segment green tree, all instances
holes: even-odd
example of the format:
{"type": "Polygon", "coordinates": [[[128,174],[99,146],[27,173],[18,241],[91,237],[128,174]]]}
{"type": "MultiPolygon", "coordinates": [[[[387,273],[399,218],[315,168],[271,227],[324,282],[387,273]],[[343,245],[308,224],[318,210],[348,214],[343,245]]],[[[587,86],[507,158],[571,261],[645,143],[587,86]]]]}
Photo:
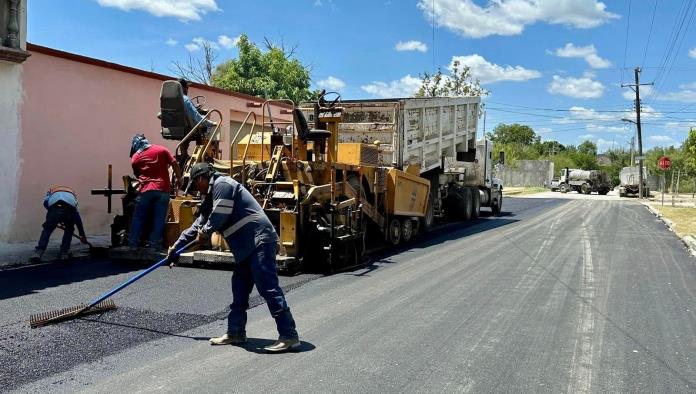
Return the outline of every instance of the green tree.
{"type": "Polygon", "coordinates": [[[682,145],[681,152],[682,150],[683,162],[684,168],[690,176],[696,176],[696,128],[691,128],[687,138],[682,145]]]}
{"type": "Polygon", "coordinates": [[[416,97],[448,97],[471,96],[487,96],[489,92],[481,87],[479,79],[474,79],[470,71],[470,67],[461,65],[459,61],[454,61],[452,67],[450,75],[444,75],[439,67],[435,74],[431,74],[426,72],[420,75],[421,81],[421,86],[414,95],[416,97]]]}
{"type": "Polygon", "coordinates": [[[238,58],[229,60],[218,65],[213,73],[211,80],[213,86],[262,97],[271,98],[288,98],[297,103],[312,99],[316,93],[309,90],[311,81],[309,68],[293,57],[294,51],[285,51],[283,47],[274,46],[267,41],[267,51],[262,51],[243,34],[240,38],[237,45],[239,52],[238,58]]]}
{"type": "Polygon", "coordinates": [[[532,145],[540,142],[540,137],[536,135],[533,129],[529,126],[516,123],[512,124],[506,124],[500,123],[493,130],[493,132],[488,134],[488,138],[495,142],[506,144],[515,143],[525,145],[532,145]]]}
{"type": "Polygon", "coordinates": [[[578,152],[593,156],[597,156],[597,145],[593,142],[589,140],[584,140],[578,147],[578,152]]]}

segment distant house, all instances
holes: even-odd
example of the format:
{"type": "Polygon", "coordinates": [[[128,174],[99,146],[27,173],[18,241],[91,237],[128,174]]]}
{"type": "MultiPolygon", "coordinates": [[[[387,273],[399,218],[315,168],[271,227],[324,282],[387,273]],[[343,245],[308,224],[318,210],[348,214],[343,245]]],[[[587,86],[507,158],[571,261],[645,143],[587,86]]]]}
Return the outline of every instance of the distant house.
{"type": "Polygon", "coordinates": [[[604,154],[598,154],[597,157],[597,161],[599,165],[604,166],[610,165],[612,164],[612,160],[611,159],[608,155],[604,154]]]}

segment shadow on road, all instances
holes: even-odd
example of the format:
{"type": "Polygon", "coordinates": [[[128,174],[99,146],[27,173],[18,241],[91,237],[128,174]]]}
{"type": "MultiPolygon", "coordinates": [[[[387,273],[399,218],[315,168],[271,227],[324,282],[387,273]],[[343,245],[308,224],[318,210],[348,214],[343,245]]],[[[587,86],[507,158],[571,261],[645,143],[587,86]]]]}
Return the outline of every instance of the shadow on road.
{"type": "MultiPolygon", "coordinates": [[[[247,338],[247,342],[239,347],[247,351],[252,353],[263,354],[273,354],[264,350],[264,347],[274,344],[275,340],[266,339],[258,338],[247,338]]],[[[317,347],[309,342],[302,340],[299,347],[291,351],[291,353],[295,353],[308,352],[313,350],[317,347]]]]}
{"type": "Polygon", "coordinates": [[[31,294],[43,289],[120,274],[131,272],[138,270],[137,266],[122,264],[115,264],[105,260],[83,260],[65,263],[54,263],[23,267],[10,270],[0,271],[0,300],[31,294]]]}
{"type": "Polygon", "coordinates": [[[393,248],[384,248],[371,254],[370,259],[366,263],[361,266],[342,271],[357,276],[366,276],[373,271],[377,270],[381,265],[395,263],[389,259],[395,255],[416,249],[422,249],[454,240],[496,229],[520,221],[517,219],[512,219],[506,218],[516,216],[511,212],[503,212],[500,217],[492,217],[489,219],[481,218],[464,222],[446,224],[427,233],[420,234],[416,240],[408,244],[393,248]]]}

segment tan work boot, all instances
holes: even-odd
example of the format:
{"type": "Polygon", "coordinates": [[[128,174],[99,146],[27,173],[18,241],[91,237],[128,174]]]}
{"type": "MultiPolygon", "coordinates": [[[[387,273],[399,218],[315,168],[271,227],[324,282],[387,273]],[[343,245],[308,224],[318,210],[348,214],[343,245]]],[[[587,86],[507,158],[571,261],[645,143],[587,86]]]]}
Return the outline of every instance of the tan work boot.
{"type": "Polygon", "coordinates": [[[301,342],[298,338],[292,339],[287,339],[279,338],[275,343],[264,348],[267,352],[278,353],[293,350],[295,350],[301,346],[301,342]]]}
{"type": "Polygon", "coordinates": [[[246,343],[246,336],[242,334],[243,335],[232,335],[227,333],[219,337],[214,337],[209,339],[210,344],[214,346],[217,345],[240,345],[246,343]]]}

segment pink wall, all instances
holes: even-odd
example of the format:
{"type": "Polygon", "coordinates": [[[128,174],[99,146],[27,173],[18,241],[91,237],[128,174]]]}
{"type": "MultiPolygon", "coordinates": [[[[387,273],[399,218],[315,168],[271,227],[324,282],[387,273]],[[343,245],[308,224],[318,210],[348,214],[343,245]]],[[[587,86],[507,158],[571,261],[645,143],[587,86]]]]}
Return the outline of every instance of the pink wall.
{"type": "MultiPolygon", "coordinates": [[[[114,188],[121,188],[121,175],[131,174],[129,156],[130,140],[135,132],[144,132],[152,143],[165,145],[173,150],[177,142],[161,139],[159,121],[156,117],[159,110],[159,94],[162,81],[154,74],[128,72],[32,50],[32,55],[24,64],[24,101],[21,117],[22,123],[20,156],[21,160],[17,212],[11,241],[37,240],[45,214],[42,203],[46,188],[59,184],[74,187],[78,194],[80,211],[88,234],[108,234],[113,215],[121,212],[119,195],[114,197],[112,215],[106,214],[106,197],[90,195],[90,189],[106,187],[108,163],[113,164],[114,188]]],[[[230,115],[237,119],[248,112],[247,104],[251,98],[247,96],[228,94],[191,87],[190,96],[204,95],[208,98],[206,107],[219,109],[223,115],[223,143],[228,140],[230,115]]]]}

